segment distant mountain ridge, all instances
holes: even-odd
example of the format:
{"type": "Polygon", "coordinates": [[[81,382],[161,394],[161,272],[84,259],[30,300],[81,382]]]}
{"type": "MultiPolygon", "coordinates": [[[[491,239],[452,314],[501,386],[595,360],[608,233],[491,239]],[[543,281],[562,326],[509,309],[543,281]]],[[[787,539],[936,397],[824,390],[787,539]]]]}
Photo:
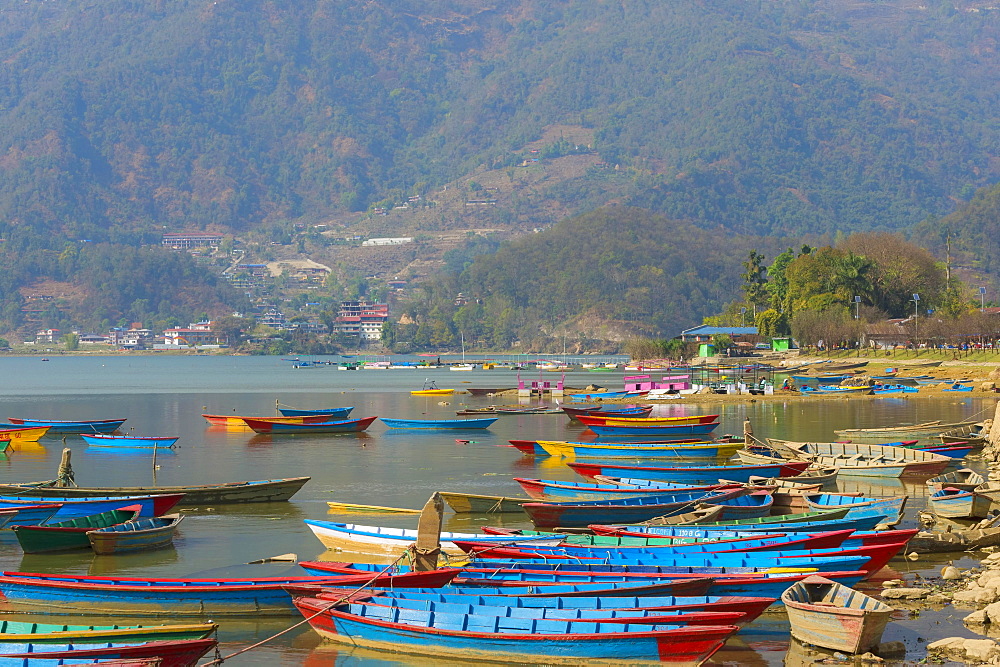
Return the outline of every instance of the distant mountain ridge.
{"type": "Polygon", "coordinates": [[[150,2],[65,0],[58,3],[19,3],[6,7],[0,33],[0,96],[0,221],[103,239],[111,227],[146,231],[165,225],[243,229],[283,220],[315,220],[458,178],[480,165],[514,164],[514,153],[552,124],[591,126],[600,157],[620,171],[583,176],[550,196],[592,208],[613,199],[678,218],[755,233],[775,234],[906,227],[930,215],[944,214],[976,188],[996,182],[1000,167],[991,152],[1000,131],[992,122],[1000,17],[987,3],[967,2],[922,7],[906,1],[866,2],[811,0],[796,3],[698,2],[543,2],[532,0],[361,3],[312,0],[286,5],[263,0],[150,2]]]}

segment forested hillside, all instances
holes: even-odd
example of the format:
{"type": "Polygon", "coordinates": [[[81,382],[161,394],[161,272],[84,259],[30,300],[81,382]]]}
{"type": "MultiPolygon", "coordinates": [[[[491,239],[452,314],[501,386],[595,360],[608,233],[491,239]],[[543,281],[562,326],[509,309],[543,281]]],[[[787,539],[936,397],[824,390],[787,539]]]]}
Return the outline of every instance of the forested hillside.
{"type": "MultiPolygon", "coordinates": [[[[434,193],[477,192],[481,173],[505,186],[495,208],[482,209],[491,227],[515,235],[608,205],[636,206],[650,214],[628,213],[634,237],[598,233],[602,255],[590,257],[610,278],[580,273],[552,293],[552,277],[537,278],[509,312],[525,307],[550,330],[561,319],[581,312],[658,331],[713,311],[744,253],[724,257],[717,240],[739,249],[755,237],[786,238],[789,246],[825,234],[876,229],[905,230],[924,220],[920,234],[941,258],[950,244],[938,221],[955,223],[950,245],[970,271],[994,272],[989,222],[966,228],[947,216],[1000,178],[1000,127],[994,121],[1000,13],[991,3],[974,1],[916,3],[911,0],[681,1],[475,0],[361,2],[244,0],[132,0],[32,2],[5,4],[0,29],[0,211],[0,263],[11,269],[0,299],[0,323],[24,323],[24,293],[40,280],[65,281],[92,300],[67,308],[97,322],[103,319],[185,317],[195,306],[188,297],[156,293],[154,252],[125,271],[98,277],[87,273],[88,249],[69,273],[54,260],[69,241],[114,249],[157,243],[162,232],[200,228],[253,236],[261,248],[286,241],[296,224],[327,223],[351,236],[366,222],[382,236],[420,234],[419,220],[361,215],[419,195],[434,229],[469,230],[464,194],[453,208],[434,208],[434,193]],[[581,158],[572,170],[550,170],[527,195],[520,165],[542,170],[573,154],[581,158]],[[661,235],[662,220],[684,220],[684,233],[661,235]],[[663,241],[668,247],[647,257],[649,243],[663,241]]],[[[528,256],[552,269],[569,264],[564,248],[575,234],[540,253],[530,237],[476,263],[455,287],[487,294],[512,294],[489,281],[527,279],[528,256]]],[[[191,288],[220,312],[240,307],[240,299],[197,264],[183,267],[164,261],[189,277],[191,288]]],[[[996,195],[985,193],[970,208],[988,218],[996,195]]]]}
{"type": "Polygon", "coordinates": [[[264,0],[147,2],[66,0],[9,4],[0,27],[0,150],[0,220],[101,239],[109,227],[220,226],[242,229],[271,220],[318,219],[367,206],[393,192],[412,192],[462,176],[481,164],[515,164],[518,150],[553,123],[588,127],[596,131],[595,148],[614,171],[592,173],[552,195],[580,202],[584,211],[611,197],[669,215],[760,234],[908,226],[930,214],[943,214],[975,188],[996,181],[994,99],[998,13],[985,3],[848,2],[841,0],[748,3],[742,0],[628,3],[524,0],[364,3],[311,0],[288,4],[264,0]]]}

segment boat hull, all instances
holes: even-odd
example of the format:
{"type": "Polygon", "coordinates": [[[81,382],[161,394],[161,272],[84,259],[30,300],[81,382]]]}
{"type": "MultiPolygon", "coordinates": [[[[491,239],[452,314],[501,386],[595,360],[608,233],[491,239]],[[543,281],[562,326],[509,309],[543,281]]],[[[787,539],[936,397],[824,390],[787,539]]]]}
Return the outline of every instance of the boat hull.
{"type": "Polygon", "coordinates": [[[624,477],[691,484],[712,484],[724,479],[742,483],[748,481],[750,476],[783,477],[792,477],[804,471],[811,463],[807,462],[790,462],[786,461],[781,463],[749,466],[685,467],[667,467],[633,466],[599,463],[590,464],[584,463],[569,463],[568,465],[585,478],[592,479],[597,475],[616,477],[624,477]]]}
{"type": "Polygon", "coordinates": [[[177,514],[154,518],[140,519],[91,531],[87,533],[91,548],[97,555],[106,555],[138,552],[166,548],[172,546],[174,534],[183,517],[177,514]]]}
{"type": "Polygon", "coordinates": [[[138,448],[172,448],[180,437],[154,437],[118,436],[106,434],[81,434],[81,438],[90,446],[103,447],[138,448]]]}
{"type": "Polygon", "coordinates": [[[355,407],[347,407],[320,409],[312,410],[285,408],[278,408],[283,416],[288,417],[321,416],[325,416],[331,419],[336,419],[347,418],[355,407]]]}
{"type": "Polygon", "coordinates": [[[49,427],[48,433],[79,434],[84,433],[110,433],[122,425],[126,419],[83,421],[69,421],[43,420],[19,418],[8,418],[11,423],[28,427],[49,427]]]}
{"type": "Polygon", "coordinates": [[[381,418],[382,422],[390,429],[436,429],[463,430],[474,429],[479,430],[488,428],[497,421],[498,417],[488,417],[490,418],[470,419],[426,420],[398,419],[381,418]]]}
{"type": "Polygon", "coordinates": [[[20,442],[36,442],[45,435],[50,430],[50,426],[29,426],[17,428],[5,428],[0,431],[0,442],[8,441],[11,444],[16,444],[20,442]]]}
{"type": "Polygon", "coordinates": [[[68,488],[45,486],[48,482],[28,484],[0,485],[0,494],[19,497],[23,499],[39,498],[58,493],[68,498],[107,497],[159,494],[184,494],[176,506],[193,506],[209,504],[223,504],[288,501],[311,477],[297,477],[293,478],[185,486],[145,487],[72,487],[68,488]]]}
{"type": "Polygon", "coordinates": [[[717,422],[706,423],[671,425],[631,426],[620,426],[592,424],[587,427],[595,433],[602,436],[665,436],[706,435],[712,432],[720,424],[717,422]]]}
{"type": "Polygon", "coordinates": [[[360,432],[364,431],[378,418],[374,416],[362,419],[327,421],[315,423],[303,423],[299,424],[247,418],[243,419],[249,427],[257,433],[281,435],[288,434],[300,434],[319,433],[317,434],[360,432]]]}

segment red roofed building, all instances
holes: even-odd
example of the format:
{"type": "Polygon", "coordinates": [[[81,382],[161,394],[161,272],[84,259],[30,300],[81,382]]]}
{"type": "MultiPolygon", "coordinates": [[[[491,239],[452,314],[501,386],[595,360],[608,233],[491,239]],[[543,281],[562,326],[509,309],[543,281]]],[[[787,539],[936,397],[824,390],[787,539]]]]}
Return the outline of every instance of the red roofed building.
{"type": "Polygon", "coordinates": [[[362,340],[381,340],[383,324],[388,320],[388,304],[371,303],[360,301],[351,301],[349,302],[342,302],[334,326],[334,333],[347,336],[355,336],[362,340]]]}

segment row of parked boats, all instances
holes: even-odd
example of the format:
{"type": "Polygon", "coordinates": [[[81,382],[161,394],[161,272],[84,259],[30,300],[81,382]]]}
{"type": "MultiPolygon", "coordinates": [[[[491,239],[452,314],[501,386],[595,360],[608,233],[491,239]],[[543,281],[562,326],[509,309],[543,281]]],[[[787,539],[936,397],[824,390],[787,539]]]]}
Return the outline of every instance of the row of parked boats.
{"type": "MultiPolygon", "coordinates": [[[[893,446],[804,443],[728,439],[722,443],[664,437],[614,440],[609,432],[594,442],[511,441],[524,455],[562,459],[584,479],[575,482],[517,477],[526,497],[513,498],[457,493],[434,495],[422,512],[417,531],[310,519],[304,523],[325,546],[348,552],[385,555],[395,560],[388,566],[346,562],[300,562],[301,574],[280,578],[179,578],[97,577],[11,572],[0,574],[0,591],[11,609],[56,614],[169,617],[206,629],[205,619],[302,615],[319,634],[337,643],[386,651],[471,660],[583,664],[661,662],[701,664],[768,608],[786,606],[795,636],[840,651],[861,652],[876,644],[888,619],[887,605],[853,590],[906,548],[918,531],[897,529],[907,497],[882,498],[823,491],[841,475],[933,477],[946,489],[959,479],[944,470],[962,459],[919,448],[902,440],[893,446]],[[491,514],[518,512],[535,527],[531,531],[487,526],[479,533],[441,533],[444,500],[457,511],[491,514]],[[440,551],[448,554],[447,566],[437,564],[440,551]]],[[[87,644],[84,640],[112,626],[54,627],[33,634],[59,638],[68,650],[84,649],[59,659],[86,662],[100,650],[123,651],[137,645],[169,664],[193,664],[215,641],[190,636],[117,642],[118,635],[87,644]]],[[[139,494],[117,496],[118,506],[103,511],[136,513],[130,520],[162,515],[185,502],[217,504],[227,491],[270,500],[289,498],[308,478],[190,487],[167,508],[166,488],[144,500],[139,494]]],[[[651,419],[646,406],[605,408],[574,415],[590,429],[619,426],[636,429],[718,425],[717,415],[651,419]]],[[[17,488],[16,503],[61,505],[53,517],[65,521],[74,489],[53,489],[50,482],[0,486],[0,494],[17,488]]],[[[176,626],[153,626],[162,633],[196,632],[176,626]]]]}

